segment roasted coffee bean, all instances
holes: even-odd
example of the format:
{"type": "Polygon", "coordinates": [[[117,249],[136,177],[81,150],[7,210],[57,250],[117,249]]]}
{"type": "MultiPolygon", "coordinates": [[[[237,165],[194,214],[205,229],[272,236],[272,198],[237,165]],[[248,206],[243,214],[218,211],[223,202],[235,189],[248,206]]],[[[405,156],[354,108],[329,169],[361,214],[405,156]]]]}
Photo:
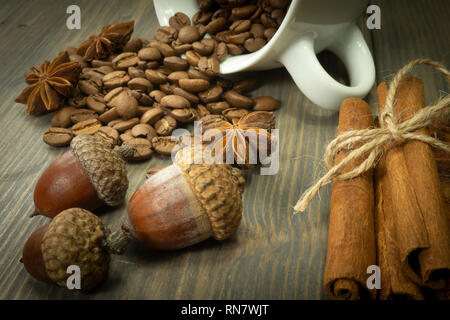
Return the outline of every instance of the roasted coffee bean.
{"type": "Polygon", "coordinates": [[[112,60],[113,68],[115,69],[122,70],[126,70],[130,67],[138,65],[139,59],[136,53],[132,52],[125,52],[120,54],[112,60]]]}
{"type": "Polygon", "coordinates": [[[265,29],[263,25],[258,23],[253,23],[250,29],[250,32],[254,38],[260,38],[264,37],[264,31],[265,29]]]}
{"type": "Polygon", "coordinates": [[[124,132],[129,129],[133,128],[135,125],[139,124],[139,118],[132,118],[128,120],[122,120],[119,122],[115,123],[112,127],[120,132],[124,132]]]}
{"type": "Polygon", "coordinates": [[[136,38],[129,40],[124,46],[121,52],[132,52],[136,53],[141,49],[143,45],[141,39],[137,38],[136,38]]]}
{"type": "Polygon", "coordinates": [[[109,89],[113,89],[122,86],[126,85],[129,80],[130,82],[130,78],[128,74],[124,71],[114,71],[105,75],[102,79],[104,86],[109,89]]]}
{"type": "Polygon", "coordinates": [[[206,12],[198,11],[193,17],[192,19],[194,24],[201,24],[206,25],[210,20],[212,16],[212,12],[206,12]]]}
{"type": "Polygon", "coordinates": [[[90,80],[86,79],[84,80],[80,80],[78,83],[78,87],[83,94],[88,95],[92,95],[97,94],[100,92],[101,88],[101,83],[99,86],[99,83],[93,80],[89,79],[90,80]]]}
{"type": "Polygon", "coordinates": [[[142,93],[139,99],[138,98],[138,103],[142,105],[143,106],[152,106],[154,102],[152,98],[146,93],[142,93]]]}
{"type": "Polygon", "coordinates": [[[228,123],[225,118],[221,115],[210,114],[205,116],[200,119],[202,126],[202,133],[206,132],[207,130],[217,128],[223,125],[224,124],[228,123]]]}
{"type": "Polygon", "coordinates": [[[214,77],[208,75],[204,73],[199,71],[199,70],[192,68],[188,70],[188,72],[189,78],[194,79],[203,79],[209,81],[214,77]]]}
{"type": "Polygon", "coordinates": [[[265,29],[264,33],[264,37],[269,41],[275,34],[277,30],[274,28],[269,28],[265,29]]]}
{"type": "Polygon", "coordinates": [[[218,19],[216,18],[222,17],[226,19],[228,19],[230,15],[230,11],[228,9],[222,8],[217,10],[213,13],[213,14],[211,18],[214,19],[218,19]]]}
{"type": "Polygon", "coordinates": [[[181,55],[185,53],[187,51],[192,49],[192,45],[189,43],[183,43],[179,41],[173,41],[171,44],[172,48],[173,48],[177,55],[181,55]]]}
{"type": "Polygon", "coordinates": [[[97,119],[90,119],[82,121],[81,121],[77,123],[72,127],[72,131],[75,136],[80,135],[91,135],[96,133],[102,125],[101,124],[97,119]]]}
{"type": "Polygon", "coordinates": [[[153,109],[152,108],[151,106],[138,106],[138,116],[142,116],[143,114],[149,110],[153,109]]]}
{"type": "Polygon", "coordinates": [[[241,46],[231,43],[227,43],[226,45],[229,53],[232,55],[239,55],[243,53],[244,52],[244,48],[241,46]]]}
{"type": "Polygon", "coordinates": [[[213,38],[220,42],[229,42],[228,37],[234,34],[233,32],[229,30],[227,30],[219,32],[213,36],[213,38]]]}
{"type": "Polygon", "coordinates": [[[162,65],[164,66],[162,66],[159,68],[155,70],[165,75],[166,76],[167,76],[175,70],[173,70],[171,69],[166,66],[162,65]]]}
{"type": "Polygon", "coordinates": [[[145,62],[145,64],[143,68],[144,70],[147,69],[158,69],[160,66],[160,62],[158,61],[146,61],[148,62],[143,61],[141,62],[145,62]]]}
{"type": "Polygon", "coordinates": [[[201,118],[205,116],[210,114],[210,112],[204,105],[198,104],[197,107],[197,111],[199,118],[201,118]]]}
{"type": "Polygon", "coordinates": [[[171,95],[173,94],[173,90],[176,86],[168,82],[160,85],[160,90],[164,92],[167,95],[171,95]]]}
{"type": "Polygon", "coordinates": [[[250,32],[243,32],[241,33],[232,35],[228,37],[228,41],[235,44],[240,45],[244,44],[245,41],[249,38],[250,38],[251,34],[250,32]]]}
{"type": "Polygon", "coordinates": [[[72,106],[68,106],[62,108],[55,113],[51,120],[51,125],[54,127],[66,128],[70,126],[72,123],[71,118],[71,114],[76,108],[72,106]]]}
{"type": "Polygon", "coordinates": [[[258,6],[258,7],[255,11],[248,19],[252,21],[252,22],[256,20],[259,20],[260,16],[263,12],[263,8],[262,10],[261,6],[258,6]]]}
{"type": "Polygon", "coordinates": [[[267,41],[262,38],[258,38],[254,39],[255,38],[249,38],[244,42],[244,46],[246,50],[250,52],[254,52],[260,49],[264,46],[265,46],[266,42],[267,41]]]}
{"type": "Polygon", "coordinates": [[[143,92],[148,92],[152,90],[153,90],[153,86],[151,82],[145,78],[136,78],[129,80],[127,86],[132,90],[140,90],[143,92]]]}
{"type": "Polygon", "coordinates": [[[121,134],[120,135],[119,137],[122,142],[125,143],[125,142],[134,138],[131,133],[131,129],[128,130],[121,134]]]}
{"type": "Polygon", "coordinates": [[[111,120],[113,121],[108,122],[107,126],[112,128],[117,124],[125,120],[118,118],[120,119],[111,120]]]}
{"type": "Polygon", "coordinates": [[[160,52],[164,57],[174,56],[175,55],[175,51],[174,50],[171,46],[166,43],[159,41],[151,41],[148,46],[154,48],[158,49],[160,52]]]}
{"type": "Polygon", "coordinates": [[[161,72],[156,70],[151,70],[149,69],[145,71],[145,75],[146,77],[151,83],[156,84],[161,84],[167,82],[167,76],[162,73],[161,72]]]}
{"type": "Polygon", "coordinates": [[[222,114],[228,121],[232,122],[234,118],[238,120],[249,113],[250,112],[246,109],[230,108],[223,111],[222,114]]]}
{"type": "Polygon", "coordinates": [[[284,9],[288,7],[291,1],[289,0],[269,0],[270,5],[274,8],[280,9],[284,9]]]}
{"type": "Polygon", "coordinates": [[[190,50],[186,52],[186,59],[189,64],[195,67],[199,66],[198,65],[198,63],[201,57],[197,52],[190,50]]]}
{"type": "Polygon", "coordinates": [[[223,91],[222,87],[216,85],[207,90],[200,93],[198,95],[202,102],[206,103],[215,102],[219,100],[221,98],[223,91]]]}
{"type": "Polygon", "coordinates": [[[144,70],[140,69],[136,67],[132,67],[128,68],[128,74],[131,79],[141,77],[145,77],[145,73],[144,70]]]}
{"type": "Polygon", "coordinates": [[[190,92],[199,92],[204,91],[208,89],[210,85],[209,81],[202,79],[190,79],[187,78],[183,79],[179,79],[178,84],[181,88],[190,92]]]}
{"type": "Polygon", "coordinates": [[[164,155],[171,155],[172,151],[176,148],[179,142],[178,141],[175,137],[171,136],[162,136],[158,137],[154,137],[152,140],[152,145],[154,150],[158,153],[164,155]]]}
{"type": "Polygon", "coordinates": [[[207,56],[211,55],[214,51],[217,44],[216,40],[209,38],[207,38],[200,41],[193,42],[192,46],[193,50],[202,56],[207,56]]]}
{"type": "Polygon", "coordinates": [[[276,23],[279,26],[283,20],[285,16],[285,12],[284,11],[280,9],[275,9],[277,10],[272,11],[270,16],[276,23]]]}
{"type": "Polygon", "coordinates": [[[179,80],[184,79],[188,79],[189,77],[188,73],[184,71],[176,71],[169,74],[168,79],[174,84],[179,85],[179,80]]]}
{"type": "Polygon", "coordinates": [[[197,30],[198,29],[200,36],[200,38],[203,38],[206,34],[207,33],[206,26],[205,26],[201,24],[197,25],[196,26],[197,30]]]}
{"type": "Polygon", "coordinates": [[[211,9],[214,4],[214,1],[212,0],[198,0],[197,3],[201,11],[207,11],[211,9]]]}
{"type": "Polygon", "coordinates": [[[155,123],[154,127],[158,135],[164,136],[168,136],[169,135],[175,130],[177,126],[177,122],[176,121],[173,117],[166,115],[155,123]]]}
{"type": "Polygon", "coordinates": [[[153,124],[157,121],[164,115],[164,111],[162,109],[155,107],[153,107],[147,111],[141,116],[140,123],[149,124],[153,124]]]}
{"type": "Polygon", "coordinates": [[[161,59],[161,55],[160,51],[156,48],[150,47],[146,47],[148,48],[142,48],[138,53],[138,58],[142,60],[150,61],[159,60],[161,59]]]}
{"type": "Polygon", "coordinates": [[[278,107],[278,101],[272,97],[270,96],[262,96],[253,99],[255,104],[254,105],[253,110],[258,111],[272,111],[277,109],[278,107]]]}
{"type": "Polygon", "coordinates": [[[101,67],[105,67],[105,66],[113,68],[112,67],[112,62],[108,61],[98,60],[96,60],[95,59],[91,61],[92,68],[93,66],[94,68],[101,67]]]}
{"type": "Polygon", "coordinates": [[[129,158],[126,159],[128,160],[138,161],[145,160],[151,158],[152,153],[152,145],[150,141],[146,139],[140,138],[133,138],[128,140],[127,140],[123,143],[132,147],[134,151],[133,155],[129,158]]]}
{"type": "Polygon", "coordinates": [[[209,111],[213,114],[222,114],[222,112],[228,109],[230,109],[230,105],[227,102],[223,101],[219,101],[221,102],[216,102],[208,103],[206,106],[209,111]]]}
{"type": "Polygon", "coordinates": [[[223,96],[224,96],[225,100],[232,106],[236,108],[249,108],[253,106],[254,102],[253,100],[233,90],[232,90],[225,92],[223,96]]]}
{"type": "Polygon", "coordinates": [[[268,13],[262,13],[260,19],[261,19],[261,23],[263,24],[265,28],[277,28],[278,26],[278,24],[272,19],[268,13]]]}
{"type": "Polygon", "coordinates": [[[249,30],[251,26],[251,21],[249,20],[238,20],[234,22],[233,22],[229,28],[230,30],[234,32],[239,33],[245,32],[249,30]]]}
{"type": "Polygon", "coordinates": [[[143,138],[147,139],[151,141],[151,139],[148,139],[149,134],[153,138],[155,135],[156,137],[156,132],[152,126],[148,124],[142,123],[135,125],[131,130],[131,134],[136,138],[143,138]]]}
{"type": "Polygon", "coordinates": [[[175,95],[167,95],[162,98],[160,103],[163,107],[172,108],[189,108],[190,106],[190,102],[185,98],[181,96],[175,95]]]}
{"type": "Polygon", "coordinates": [[[206,26],[206,30],[209,34],[213,35],[225,29],[226,27],[227,21],[225,18],[221,17],[219,17],[219,18],[211,20],[206,26]]]}
{"type": "Polygon", "coordinates": [[[134,117],[137,113],[138,102],[131,94],[130,90],[128,88],[121,87],[114,89],[104,96],[104,100],[108,106],[112,108],[115,107],[118,114],[121,118],[128,119],[134,117]]]}
{"type": "Polygon", "coordinates": [[[100,114],[104,113],[106,109],[106,105],[104,101],[104,96],[100,94],[96,94],[98,95],[95,95],[87,97],[86,102],[86,103],[88,107],[89,108],[99,114],[100,114]]]}
{"type": "Polygon", "coordinates": [[[179,31],[182,27],[186,26],[190,26],[191,24],[190,18],[185,14],[181,12],[178,12],[173,15],[173,16],[169,18],[169,25],[179,31]]]}
{"type": "Polygon", "coordinates": [[[200,34],[197,28],[189,25],[186,25],[179,30],[178,37],[179,41],[183,43],[192,43],[200,39],[200,34]]]}
{"type": "Polygon", "coordinates": [[[163,91],[159,90],[154,90],[150,92],[149,96],[154,100],[159,103],[160,103],[161,99],[166,95],[163,91]]]}
{"type": "Polygon", "coordinates": [[[171,56],[173,57],[168,57],[164,58],[163,64],[168,68],[171,70],[176,71],[182,71],[187,69],[188,67],[189,66],[187,61],[186,60],[176,56],[171,56]]]}
{"type": "Polygon", "coordinates": [[[224,89],[231,89],[233,86],[234,85],[232,81],[228,79],[220,78],[219,77],[216,81],[216,85],[217,85],[223,88],[224,89]]]}
{"type": "Polygon", "coordinates": [[[116,145],[118,142],[119,136],[119,132],[115,129],[111,127],[105,126],[103,126],[98,129],[98,131],[94,134],[102,138],[106,141],[112,144],[112,145],[116,145]]]}
{"type": "Polygon", "coordinates": [[[255,90],[258,86],[259,84],[256,78],[248,78],[239,81],[234,85],[233,90],[239,93],[244,93],[255,90]]]}
{"type": "Polygon", "coordinates": [[[90,119],[95,119],[99,116],[92,110],[88,109],[76,109],[71,112],[70,118],[73,124],[74,123],[75,124],[82,121],[90,119]]]}
{"type": "Polygon", "coordinates": [[[69,145],[73,137],[73,134],[71,130],[63,128],[48,128],[43,135],[43,141],[47,144],[54,147],[61,147],[69,145]]]}
{"type": "Polygon", "coordinates": [[[220,63],[218,59],[213,56],[209,58],[203,57],[199,59],[198,65],[199,71],[203,72],[211,76],[217,75],[220,71],[220,63]]]}
{"type": "Polygon", "coordinates": [[[117,108],[111,108],[111,109],[106,111],[99,116],[98,119],[103,123],[109,123],[109,122],[119,118],[120,117],[117,112],[117,108]]]}
{"type": "Polygon", "coordinates": [[[224,42],[220,42],[216,47],[214,52],[219,62],[222,62],[227,58],[228,54],[228,49],[225,43],[224,42]]]}
{"type": "Polygon", "coordinates": [[[183,97],[190,101],[193,105],[197,104],[200,100],[198,96],[183,89],[179,87],[175,87],[173,90],[173,94],[183,97]]]}
{"type": "Polygon", "coordinates": [[[157,30],[154,35],[155,40],[163,42],[168,44],[177,39],[178,33],[178,31],[174,28],[170,26],[160,26],[157,30]]]}
{"type": "Polygon", "coordinates": [[[188,123],[193,121],[195,117],[195,116],[192,110],[195,110],[190,108],[186,108],[184,109],[176,109],[170,110],[169,114],[175,119],[180,122],[184,123],[188,123]]]}
{"type": "Polygon", "coordinates": [[[257,10],[257,6],[255,5],[245,5],[247,6],[242,6],[233,8],[231,12],[231,17],[229,18],[233,20],[244,19],[248,18],[257,10]]]}

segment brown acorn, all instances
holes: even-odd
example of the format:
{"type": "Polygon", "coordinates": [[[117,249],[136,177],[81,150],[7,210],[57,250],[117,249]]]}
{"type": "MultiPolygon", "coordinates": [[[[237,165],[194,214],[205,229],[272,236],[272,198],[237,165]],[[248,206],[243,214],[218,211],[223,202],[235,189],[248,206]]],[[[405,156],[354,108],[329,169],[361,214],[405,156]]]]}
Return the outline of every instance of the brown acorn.
{"type": "Polygon", "coordinates": [[[104,205],[115,206],[120,204],[124,199],[128,186],[128,182],[125,162],[119,153],[113,150],[111,144],[100,137],[93,135],[78,135],[71,141],[70,150],[51,163],[39,179],[34,190],[35,215],[41,214],[51,218],[66,209],[76,207],[83,208],[89,210],[94,210],[104,205]]]}
{"type": "Polygon", "coordinates": [[[180,249],[197,243],[211,237],[220,240],[228,239],[238,228],[242,214],[242,196],[244,180],[239,170],[226,164],[211,164],[203,163],[197,164],[187,158],[185,150],[190,148],[185,148],[177,153],[175,163],[161,170],[149,177],[143,185],[134,193],[129,202],[128,213],[131,232],[143,245],[155,249],[163,250],[180,249]]]}
{"type": "Polygon", "coordinates": [[[70,275],[67,271],[68,266],[75,265],[79,267],[81,272],[81,290],[90,291],[104,280],[108,271],[110,259],[107,237],[109,232],[97,216],[86,210],[79,208],[70,208],[60,213],[48,224],[34,231],[27,241],[23,249],[22,261],[29,274],[40,281],[55,283],[65,288],[67,279],[70,275]]]}

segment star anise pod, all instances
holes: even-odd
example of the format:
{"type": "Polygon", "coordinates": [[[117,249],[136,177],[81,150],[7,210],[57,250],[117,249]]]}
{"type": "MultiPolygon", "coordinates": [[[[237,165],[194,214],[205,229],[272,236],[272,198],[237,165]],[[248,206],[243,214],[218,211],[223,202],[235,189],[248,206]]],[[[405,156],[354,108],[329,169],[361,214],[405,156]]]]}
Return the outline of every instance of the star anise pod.
{"type": "Polygon", "coordinates": [[[266,157],[270,156],[271,151],[271,147],[276,142],[275,137],[268,131],[274,128],[275,119],[274,112],[258,111],[247,114],[238,120],[234,119],[233,123],[222,121],[218,127],[207,129],[203,135],[203,143],[207,144],[212,156],[217,157],[225,162],[232,160],[236,164],[242,168],[250,168],[261,161],[261,156],[266,157]]]}
{"type": "Polygon", "coordinates": [[[71,62],[69,58],[68,53],[65,51],[51,62],[45,61],[39,68],[33,67],[31,73],[28,73],[25,80],[29,84],[16,99],[15,101],[27,105],[26,113],[30,115],[36,115],[59,109],[64,102],[65,98],[72,96],[80,74],[81,68],[79,62],[71,62]]]}
{"type": "Polygon", "coordinates": [[[128,21],[105,26],[99,35],[91,35],[88,40],[84,41],[77,50],[77,54],[83,57],[85,61],[90,61],[94,59],[100,59],[104,58],[113,52],[122,48],[129,40],[134,29],[134,21],[128,21]]]}

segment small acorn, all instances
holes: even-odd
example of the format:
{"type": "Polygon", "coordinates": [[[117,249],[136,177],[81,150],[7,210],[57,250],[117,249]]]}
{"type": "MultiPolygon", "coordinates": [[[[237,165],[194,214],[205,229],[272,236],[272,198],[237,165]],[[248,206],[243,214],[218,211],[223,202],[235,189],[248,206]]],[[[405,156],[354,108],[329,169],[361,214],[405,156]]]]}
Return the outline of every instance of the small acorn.
{"type": "Polygon", "coordinates": [[[38,181],[34,190],[34,196],[35,210],[32,216],[40,214],[52,218],[65,209],[77,207],[89,210],[94,210],[104,205],[117,206],[124,200],[128,185],[126,165],[120,154],[113,150],[113,146],[108,142],[100,137],[93,135],[78,135],[71,141],[70,150],[62,155],[54,161],[50,165],[43,173],[38,181]]]}
{"type": "Polygon", "coordinates": [[[74,265],[79,267],[81,272],[81,290],[88,291],[100,284],[105,278],[108,272],[110,259],[109,252],[118,253],[109,249],[109,232],[98,217],[89,211],[79,208],[70,208],[60,213],[48,224],[34,231],[25,244],[22,255],[22,261],[25,268],[31,276],[40,281],[55,283],[65,288],[67,279],[70,275],[67,271],[67,267],[74,265]]]}
{"type": "Polygon", "coordinates": [[[148,178],[144,184],[136,191],[129,201],[128,212],[130,233],[144,245],[153,249],[166,250],[178,249],[193,245],[210,237],[220,240],[228,239],[238,228],[242,214],[242,197],[244,180],[239,169],[234,168],[227,164],[213,164],[203,163],[189,159],[188,147],[181,150],[177,153],[174,164],[163,169],[148,178]]]}

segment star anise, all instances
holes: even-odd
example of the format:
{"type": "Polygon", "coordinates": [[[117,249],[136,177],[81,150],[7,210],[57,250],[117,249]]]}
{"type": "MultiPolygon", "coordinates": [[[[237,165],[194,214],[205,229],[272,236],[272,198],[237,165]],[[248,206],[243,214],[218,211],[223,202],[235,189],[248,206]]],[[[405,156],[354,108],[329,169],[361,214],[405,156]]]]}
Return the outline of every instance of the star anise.
{"type": "Polygon", "coordinates": [[[234,119],[233,123],[222,121],[218,127],[207,129],[203,135],[203,143],[207,144],[212,156],[217,157],[225,162],[232,160],[236,164],[242,168],[251,168],[255,164],[260,163],[262,158],[269,157],[271,152],[271,147],[276,142],[275,137],[268,131],[274,128],[275,118],[273,112],[258,111],[247,114],[238,120],[234,119]]]}
{"type": "Polygon", "coordinates": [[[26,113],[30,115],[36,115],[59,109],[64,102],[65,98],[72,96],[80,74],[81,68],[79,62],[71,62],[66,51],[65,51],[51,62],[46,61],[38,68],[33,66],[32,72],[27,75],[25,80],[29,84],[16,99],[15,101],[27,105],[26,113]]]}
{"type": "Polygon", "coordinates": [[[90,61],[94,59],[100,59],[104,58],[116,50],[123,48],[130,38],[134,28],[134,21],[128,21],[105,26],[99,35],[91,35],[88,40],[84,41],[77,50],[77,54],[83,57],[85,61],[90,61]]]}

